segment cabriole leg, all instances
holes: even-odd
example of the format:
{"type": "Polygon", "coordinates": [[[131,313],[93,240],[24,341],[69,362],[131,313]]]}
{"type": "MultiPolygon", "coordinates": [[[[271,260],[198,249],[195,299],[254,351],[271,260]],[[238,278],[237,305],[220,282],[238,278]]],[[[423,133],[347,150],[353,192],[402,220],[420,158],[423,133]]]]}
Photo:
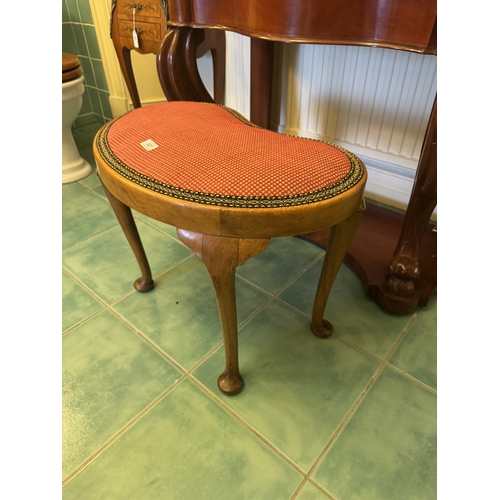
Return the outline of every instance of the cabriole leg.
{"type": "Polygon", "coordinates": [[[258,240],[231,238],[207,235],[187,230],[177,229],[177,233],[181,241],[193,251],[205,264],[212,280],[216,295],[223,335],[226,359],[225,369],[218,379],[219,390],[228,395],[235,395],[243,389],[244,381],[239,371],[238,354],[238,336],[235,285],[235,275],[236,267],[243,264],[248,258],[261,252],[267,247],[269,240],[258,240]]]}
{"type": "Polygon", "coordinates": [[[343,260],[360,220],[365,209],[364,202],[360,208],[345,220],[331,227],[323,265],[317,290],[313,308],[311,329],[315,335],[321,338],[325,338],[329,336],[333,333],[333,328],[332,324],[323,318],[326,305],[330,292],[343,260]]]}
{"type": "Polygon", "coordinates": [[[140,292],[146,292],[150,290],[154,287],[151,271],[139,234],[130,208],[115,197],[106,187],[103,183],[101,183],[108,199],[129,243],[136,258],[142,276],[134,282],[134,288],[140,292]]]}

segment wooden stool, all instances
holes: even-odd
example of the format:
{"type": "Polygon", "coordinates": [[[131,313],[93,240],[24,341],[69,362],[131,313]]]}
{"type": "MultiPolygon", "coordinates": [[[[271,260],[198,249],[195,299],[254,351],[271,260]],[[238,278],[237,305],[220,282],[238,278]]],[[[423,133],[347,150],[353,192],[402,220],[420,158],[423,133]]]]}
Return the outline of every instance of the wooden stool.
{"type": "Polygon", "coordinates": [[[231,396],[243,388],[243,380],[239,372],[235,284],[235,268],[266,248],[271,237],[298,235],[332,227],[312,313],[312,330],[319,338],[331,335],[333,327],[323,316],[329,293],[364,209],[363,193],[366,181],[366,171],[361,161],[350,152],[328,143],[283,135],[257,127],[233,110],[214,104],[178,101],[163,103],[134,110],[104,125],[94,139],[94,152],[99,176],[105,191],[137,259],[142,276],[133,284],[138,291],[145,292],[153,288],[152,274],[130,209],[176,227],[178,236],[206,265],[216,292],[226,354],[226,366],[218,381],[220,391],[231,396]]]}

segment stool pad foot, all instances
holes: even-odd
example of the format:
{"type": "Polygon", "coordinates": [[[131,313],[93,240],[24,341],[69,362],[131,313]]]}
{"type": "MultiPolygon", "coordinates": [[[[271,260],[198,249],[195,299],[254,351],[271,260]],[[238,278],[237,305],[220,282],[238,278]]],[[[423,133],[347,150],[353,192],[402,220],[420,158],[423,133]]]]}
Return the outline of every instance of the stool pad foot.
{"type": "Polygon", "coordinates": [[[230,396],[238,394],[243,388],[244,384],[244,380],[239,373],[232,373],[225,371],[218,377],[218,386],[221,391],[225,394],[230,396]]]}
{"type": "Polygon", "coordinates": [[[330,336],[333,332],[333,325],[328,321],[324,319],[318,324],[311,323],[311,329],[312,331],[317,337],[322,338],[326,338],[330,336]]]}

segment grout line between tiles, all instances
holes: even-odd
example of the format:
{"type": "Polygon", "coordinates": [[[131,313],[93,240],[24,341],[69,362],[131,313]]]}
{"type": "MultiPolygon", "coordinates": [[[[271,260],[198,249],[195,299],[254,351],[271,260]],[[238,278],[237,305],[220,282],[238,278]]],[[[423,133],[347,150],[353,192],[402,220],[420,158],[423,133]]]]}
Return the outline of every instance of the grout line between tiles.
{"type": "Polygon", "coordinates": [[[323,253],[319,255],[308,264],[302,268],[302,270],[293,277],[279,290],[277,292],[274,296],[275,298],[294,283],[306,272],[315,264],[323,258],[324,258],[324,251],[323,253]]]}
{"type": "MultiPolygon", "coordinates": [[[[338,425],[329,441],[308,472],[306,478],[312,481],[311,475],[313,474],[340,434],[345,427],[352,416],[355,412],[370,389],[379,376],[385,366],[382,361],[377,369],[354,403],[348,411],[339,425],[338,425]]],[[[314,484],[318,484],[315,481],[314,484]]]]}
{"type": "Polygon", "coordinates": [[[280,294],[287,288],[290,286],[308,270],[319,260],[324,257],[324,254],[321,254],[315,258],[300,271],[287,282],[277,292],[273,294],[267,291],[260,287],[256,284],[241,276],[237,275],[237,279],[238,278],[243,281],[247,284],[264,293],[275,298],[280,294]]]}
{"type": "Polygon", "coordinates": [[[109,201],[105,195],[100,194],[97,190],[99,186],[96,187],[92,189],[88,188],[89,190],[93,192],[97,195],[101,197],[101,198],[109,203],[109,201]]]}
{"type": "Polygon", "coordinates": [[[118,221],[115,222],[117,223],[113,226],[96,234],[96,235],[90,237],[62,251],[63,255],[71,250],[73,250],[107,233],[111,231],[116,229],[119,225],[118,221]]]}
{"type": "Polygon", "coordinates": [[[273,297],[274,297],[274,295],[264,289],[260,287],[256,284],[241,276],[237,274],[236,273],[236,278],[240,280],[249,286],[250,286],[256,290],[268,296],[273,297]]]}
{"type": "Polygon", "coordinates": [[[334,432],[327,444],[314,463],[306,475],[306,479],[310,480],[314,484],[319,487],[319,484],[313,479],[311,477],[326,455],[332,447],[338,437],[346,426],[370,390],[373,385],[380,375],[384,368],[388,365],[388,361],[400,343],[415,320],[418,313],[418,310],[408,322],[400,333],[390,349],[369,381],[334,432]]]}
{"type": "Polygon", "coordinates": [[[243,320],[241,324],[238,325],[238,335],[240,331],[240,330],[250,322],[258,314],[272,302],[273,302],[274,298],[270,297],[266,302],[259,307],[244,320],[243,320]]]}
{"type": "Polygon", "coordinates": [[[396,340],[387,354],[384,359],[384,363],[388,363],[389,359],[391,358],[395,351],[402,341],[406,334],[413,324],[420,311],[420,309],[418,309],[412,316],[408,322],[403,329],[401,333],[396,340]]]}
{"type": "Polygon", "coordinates": [[[210,350],[197,362],[186,373],[191,374],[199,367],[210,357],[224,345],[224,343],[222,339],[219,343],[210,350]]]}
{"type": "MultiPolygon", "coordinates": [[[[191,374],[197,369],[210,357],[217,351],[224,346],[224,340],[222,339],[212,348],[195,363],[186,373],[191,374]]],[[[241,329],[252,319],[274,299],[270,299],[264,304],[258,308],[247,318],[240,324],[238,326],[238,336],[241,329]]],[[[221,333],[222,336],[222,330],[221,333]]]]}
{"type": "Polygon", "coordinates": [[[65,337],[77,328],[81,326],[89,321],[106,310],[109,310],[109,306],[106,306],[91,314],[85,318],[78,322],[73,325],[66,330],[62,332],[62,337],[65,337]]]}
{"type": "Polygon", "coordinates": [[[274,298],[274,295],[250,281],[249,281],[243,277],[236,275],[236,279],[241,281],[252,288],[261,293],[262,293],[270,298],[274,298]]]}
{"type": "Polygon", "coordinates": [[[437,390],[431,386],[425,383],[411,375],[407,373],[401,369],[389,363],[385,363],[387,368],[392,370],[409,379],[428,391],[437,396],[437,390]]]}
{"type": "Polygon", "coordinates": [[[338,500],[333,495],[324,488],[317,482],[314,479],[310,478],[307,480],[316,487],[329,498],[332,500],[338,500]]]}
{"type": "MultiPolygon", "coordinates": [[[[332,335],[355,348],[359,350],[380,362],[384,362],[384,358],[378,356],[352,340],[339,334],[335,330],[335,324],[334,329],[332,335]]],[[[310,321],[313,320],[311,316],[296,308],[278,297],[275,297],[274,300],[284,306],[301,316],[310,321]]]]}
{"type": "MultiPolygon", "coordinates": [[[[184,373],[189,373],[190,374],[196,370],[202,364],[218,350],[224,345],[223,338],[204,355],[188,370],[184,368],[178,363],[160,347],[150,339],[147,335],[142,332],[125,318],[111,306],[106,307],[124,323],[130,328],[155,350],[173,364],[184,373]]],[[[238,331],[245,325],[268,304],[273,300],[269,299],[266,303],[257,309],[246,319],[238,326],[238,331]]]]}
{"type": "Polygon", "coordinates": [[[116,434],[110,439],[96,452],[88,459],[83,463],[65,479],[63,480],[62,485],[63,487],[71,481],[78,474],[98,457],[145,415],[161,401],[176,387],[187,377],[183,375],[178,379],[167,389],[147,406],[116,434]]]}
{"type": "Polygon", "coordinates": [[[94,298],[106,306],[108,306],[108,303],[103,299],[99,296],[76,276],[73,272],[63,265],[62,267],[63,271],[66,275],[71,278],[94,298]]]}
{"type": "Polygon", "coordinates": [[[331,500],[335,500],[337,499],[315,481],[313,479],[305,477],[299,486],[290,499],[291,500],[295,500],[298,496],[305,486],[306,484],[310,483],[312,484],[322,492],[325,496],[331,500]]]}
{"type": "Polygon", "coordinates": [[[110,307],[109,310],[121,321],[131,329],[135,333],[146,343],[152,348],[159,354],[176,367],[184,376],[187,374],[187,370],[183,367],[155,343],[133,325],[127,320],[118,312],[110,307]]]}
{"type": "Polygon", "coordinates": [[[280,298],[275,296],[274,300],[284,306],[303,317],[309,320],[310,321],[312,320],[312,316],[307,314],[291,305],[280,298]]]}
{"type": "Polygon", "coordinates": [[[194,383],[215,402],[221,406],[226,411],[249,430],[257,437],[303,476],[307,473],[297,464],[280,450],[264,436],[240,416],[223,401],[214,394],[191,374],[189,373],[186,377],[194,383]]]}
{"type": "Polygon", "coordinates": [[[337,333],[336,333],[334,329],[333,334],[333,335],[340,339],[344,342],[348,344],[358,350],[380,362],[384,362],[384,358],[378,356],[352,340],[337,333]]]}
{"type": "Polygon", "coordinates": [[[76,328],[87,322],[89,320],[101,313],[109,307],[105,301],[89,288],[78,278],[70,271],[66,267],[62,266],[64,273],[73,280],[90,295],[102,305],[101,309],[98,310],[86,317],[76,323],[62,332],[63,337],[64,336],[69,333],[76,328]]]}
{"type": "MultiPolygon", "coordinates": [[[[125,293],[121,296],[108,303],[94,291],[92,290],[63,265],[63,269],[85,289],[101,302],[108,307],[112,307],[127,297],[136,293],[141,293],[136,290],[132,287],[129,291],[125,293]]],[[[185,262],[194,256],[190,255],[181,260],[153,276],[153,281],[160,278],[164,274],[171,271],[177,266],[185,262]]],[[[138,275],[140,272],[138,269],[138,275]]]]}

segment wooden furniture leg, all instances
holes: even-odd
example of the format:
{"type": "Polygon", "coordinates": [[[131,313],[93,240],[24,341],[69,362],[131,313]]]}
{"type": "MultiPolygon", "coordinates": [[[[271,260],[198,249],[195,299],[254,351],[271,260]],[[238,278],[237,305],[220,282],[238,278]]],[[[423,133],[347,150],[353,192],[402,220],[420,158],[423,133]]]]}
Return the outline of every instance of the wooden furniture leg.
{"type": "Polygon", "coordinates": [[[214,102],[221,104],[224,102],[225,86],[225,49],[226,45],[225,40],[225,31],[209,30],[204,30],[205,36],[205,40],[198,46],[197,53],[197,58],[201,57],[210,50],[212,56],[214,76],[214,102]]]}
{"type": "Polygon", "coordinates": [[[213,283],[216,295],[223,335],[226,359],[225,371],[218,377],[218,385],[220,390],[227,395],[235,395],[243,389],[243,379],[239,371],[238,356],[238,330],[235,287],[235,275],[236,267],[243,264],[248,259],[264,250],[269,243],[269,239],[243,239],[213,236],[185,230],[177,229],[178,238],[197,255],[205,264],[213,283]]]}
{"type": "Polygon", "coordinates": [[[261,127],[269,129],[271,124],[272,85],[269,83],[272,81],[274,54],[274,43],[268,40],[253,38],[251,40],[251,73],[250,90],[251,94],[250,105],[250,120],[255,124],[261,127]]]}
{"type": "Polygon", "coordinates": [[[126,85],[130,95],[134,108],[140,108],[141,104],[132,65],[130,49],[127,47],[122,47],[116,51],[118,59],[126,85]]]}
{"type": "Polygon", "coordinates": [[[437,202],[437,103],[435,99],[421,155],[419,165],[405,217],[399,240],[390,263],[386,285],[387,292],[394,295],[404,297],[412,297],[415,293],[421,272],[419,259],[421,243],[431,216],[437,202]]]}
{"type": "Polygon", "coordinates": [[[325,338],[329,336],[333,333],[333,327],[331,323],[324,319],[324,313],[331,289],[343,261],[345,255],[363,214],[365,208],[364,204],[355,212],[343,221],[331,227],[324,260],[313,308],[311,329],[315,335],[321,338],[325,338]]]}
{"type": "Polygon", "coordinates": [[[146,292],[154,288],[154,282],[152,278],[151,270],[140,237],[130,208],[115,197],[112,194],[103,183],[101,183],[108,199],[128,241],[136,258],[142,276],[134,282],[134,288],[140,292],[146,292]]]}

